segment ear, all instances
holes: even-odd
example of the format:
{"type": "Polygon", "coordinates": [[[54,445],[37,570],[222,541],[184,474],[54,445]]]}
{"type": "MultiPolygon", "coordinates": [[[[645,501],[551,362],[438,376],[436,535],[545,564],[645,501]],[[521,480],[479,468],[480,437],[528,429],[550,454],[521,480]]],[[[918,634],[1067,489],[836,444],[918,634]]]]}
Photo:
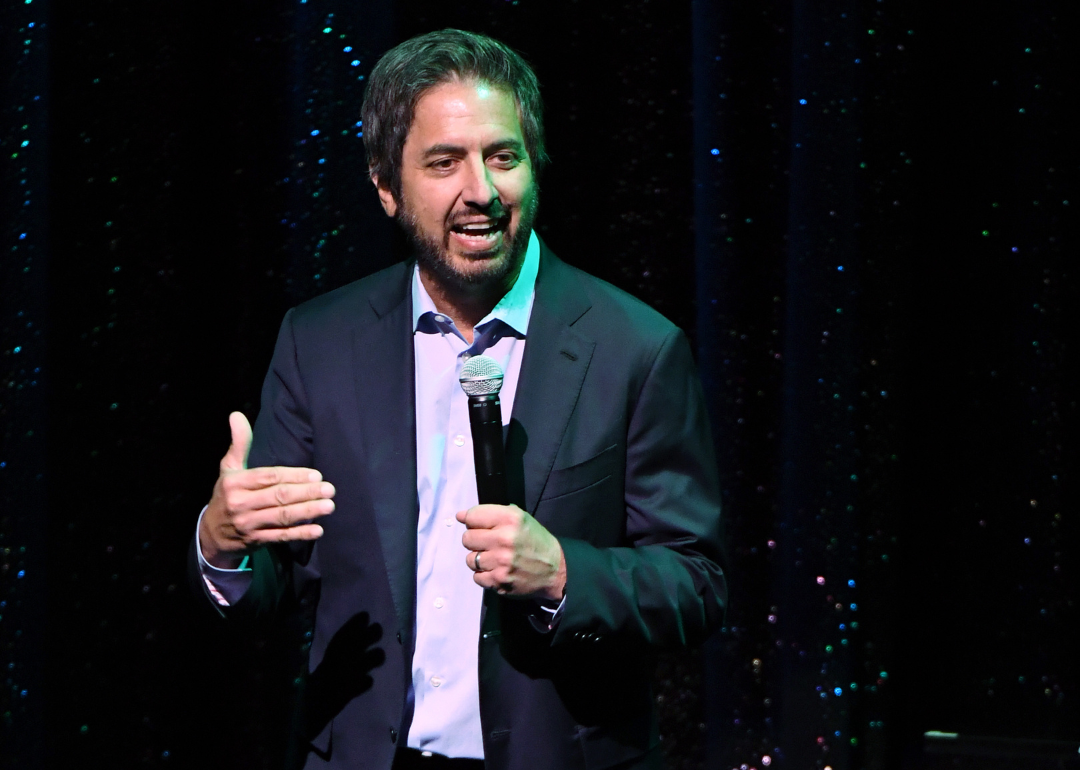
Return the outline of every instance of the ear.
{"type": "Polygon", "coordinates": [[[389,217],[395,217],[397,209],[397,203],[390,189],[380,184],[378,177],[372,173],[370,176],[371,180],[376,187],[381,204],[384,210],[389,217]]]}

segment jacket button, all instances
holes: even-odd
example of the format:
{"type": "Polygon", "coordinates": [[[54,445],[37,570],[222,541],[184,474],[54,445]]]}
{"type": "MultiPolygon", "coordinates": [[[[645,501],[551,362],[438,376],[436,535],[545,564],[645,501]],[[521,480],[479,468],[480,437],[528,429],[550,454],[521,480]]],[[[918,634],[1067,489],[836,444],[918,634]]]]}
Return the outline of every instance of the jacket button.
{"type": "Polygon", "coordinates": [[[399,645],[402,644],[402,635],[400,631],[396,634],[397,643],[398,641],[399,645]]]}
{"type": "Polygon", "coordinates": [[[392,727],[390,730],[390,738],[392,743],[396,743],[398,736],[398,731],[392,727]]]}

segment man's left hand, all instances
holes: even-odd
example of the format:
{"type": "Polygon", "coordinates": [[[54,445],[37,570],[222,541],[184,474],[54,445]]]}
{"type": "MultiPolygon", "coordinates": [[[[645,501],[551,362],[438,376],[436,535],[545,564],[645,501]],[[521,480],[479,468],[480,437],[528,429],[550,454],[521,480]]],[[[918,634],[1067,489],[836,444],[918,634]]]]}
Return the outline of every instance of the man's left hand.
{"type": "Polygon", "coordinates": [[[459,512],[456,518],[468,527],[461,541],[467,550],[466,565],[474,571],[474,581],[483,587],[496,589],[500,594],[535,597],[556,601],[562,601],[566,580],[566,566],[563,551],[557,539],[532,516],[515,505],[508,506],[484,504],[459,512]]]}

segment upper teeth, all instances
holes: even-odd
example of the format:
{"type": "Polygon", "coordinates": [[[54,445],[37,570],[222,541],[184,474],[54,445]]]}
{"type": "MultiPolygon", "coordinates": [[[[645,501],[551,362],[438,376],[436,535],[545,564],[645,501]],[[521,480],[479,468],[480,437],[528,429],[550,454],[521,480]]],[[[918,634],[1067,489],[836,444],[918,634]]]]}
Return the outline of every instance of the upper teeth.
{"type": "Polygon", "coordinates": [[[462,229],[469,230],[476,230],[487,229],[492,225],[488,224],[465,224],[462,229]]]}

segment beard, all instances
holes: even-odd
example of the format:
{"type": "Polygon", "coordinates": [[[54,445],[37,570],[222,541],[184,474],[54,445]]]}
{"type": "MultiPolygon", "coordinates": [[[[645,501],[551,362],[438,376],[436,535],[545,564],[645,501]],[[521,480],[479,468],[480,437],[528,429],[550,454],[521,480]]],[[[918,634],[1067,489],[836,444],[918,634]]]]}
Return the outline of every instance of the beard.
{"type": "Polygon", "coordinates": [[[450,229],[453,217],[444,226],[441,239],[423,231],[407,201],[402,201],[399,222],[410,242],[417,262],[422,269],[432,274],[441,285],[461,291],[472,291],[478,288],[500,286],[508,290],[523,262],[538,209],[538,189],[535,185],[530,193],[523,198],[516,228],[511,232],[509,226],[510,212],[497,201],[483,213],[496,220],[503,220],[507,222],[500,245],[492,250],[472,252],[469,257],[476,262],[485,262],[484,269],[466,272],[456,268],[449,252],[450,229]]]}

